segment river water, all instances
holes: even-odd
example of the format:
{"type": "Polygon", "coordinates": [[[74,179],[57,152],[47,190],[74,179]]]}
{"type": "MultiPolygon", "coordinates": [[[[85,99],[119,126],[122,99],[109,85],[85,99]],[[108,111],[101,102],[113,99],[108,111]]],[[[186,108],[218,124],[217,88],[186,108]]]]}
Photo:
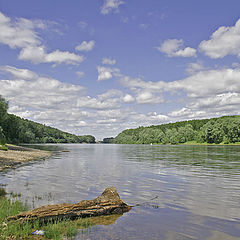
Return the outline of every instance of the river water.
{"type": "Polygon", "coordinates": [[[115,186],[121,198],[130,205],[140,204],[122,216],[103,219],[96,225],[86,230],[80,230],[76,239],[102,240],[133,239],[188,240],[192,239],[207,240],[231,240],[240,239],[240,146],[176,146],[146,145],[58,144],[51,144],[47,145],[37,145],[37,147],[54,151],[54,155],[45,160],[40,160],[0,174],[0,184],[6,184],[7,193],[22,194],[19,198],[33,208],[44,204],[69,203],[75,203],[82,200],[93,199],[102,193],[106,187],[115,186]]]}

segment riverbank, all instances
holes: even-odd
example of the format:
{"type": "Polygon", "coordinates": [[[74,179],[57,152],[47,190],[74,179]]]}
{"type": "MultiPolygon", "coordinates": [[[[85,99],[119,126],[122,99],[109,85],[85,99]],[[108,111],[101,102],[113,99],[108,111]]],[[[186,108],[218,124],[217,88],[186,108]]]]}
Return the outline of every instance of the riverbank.
{"type": "Polygon", "coordinates": [[[8,147],[8,151],[6,151],[0,150],[0,171],[1,171],[8,168],[13,168],[17,165],[34,160],[39,159],[45,158],[51,156],[52,153],[48,151],[44,151],[42,150],[24,147],[13,145],[8,144],[7,147],[8,147]]]}
{"type": "Polygon", "coordinates": [[[204,142],[205,143],[200,143],[196,141],[189,141],[182,144],[178,144],[181,145],[198,145],[213,146],[239,146],[240,144],[240,142],[230,143],[225,143],[223,142],[218,144],[214,143],[210,143],[204,142]]]}

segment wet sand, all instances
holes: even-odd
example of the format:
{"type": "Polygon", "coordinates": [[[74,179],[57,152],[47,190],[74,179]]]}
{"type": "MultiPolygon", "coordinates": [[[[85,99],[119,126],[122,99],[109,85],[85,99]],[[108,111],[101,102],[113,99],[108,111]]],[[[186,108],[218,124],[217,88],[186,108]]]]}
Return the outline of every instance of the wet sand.
{"type": "Polygon", "coordinates": [[[27,162],[37,159],[46,158],[44,157],[49,157],[52,153],[48,151],[46,151],[30,148],[12,145],[7,145],[8,149],[8,151],[6,151],[0,150],[0,171],[1,171],[7,168],[14,168],[16,165],[27,162]]]}

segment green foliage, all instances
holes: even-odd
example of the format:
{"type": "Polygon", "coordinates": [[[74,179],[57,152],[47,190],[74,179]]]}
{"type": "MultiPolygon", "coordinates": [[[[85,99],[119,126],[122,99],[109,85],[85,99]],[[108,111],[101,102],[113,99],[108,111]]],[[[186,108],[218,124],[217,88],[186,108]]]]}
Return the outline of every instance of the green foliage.
{"type": "Polygon", "coordinates": [[[114,140],[116,140],[112,137],[108,138],[104,138],[102,142],[103,143],[108,143],[106,144],[114,143],[114,140]]]}
{"type": "Polygon", "coordinates": [[[7,221],[7,218],[14,215],[27,210],[27,207],[23,205],[20,201],[14,201],[10,200],[5,197],[0,197],[0,240],[11,239],[33,239],[32,232],[36,230],[44,230],[44,239],[66,239],[65,236],[69,239],[73,239],[77,234],[79,228],[86,228],[94,224],[88,219],[79,219],[72,221],[67,219],[62,221],[58,220],[59,221],[51,221],[46,224],[40,224],[39,221],[30,222],[12,221],[7,221]]]}
{"type": "Polygon", "coordinates": [[[5,135],[4,135],[2,127],[0,125],[0,143],[1,145],[5,145],[6,141],[5,135]]]}
{"type": "Polygon", "coordinates": [[[4,188],[0,188],[0,197],[5,196],[7,194],[4,188]]]}
{"type": "Polygon", "coordinates": [[[238,142],[240,141],[240,116],[227,116],[225,117],[199,120],[195,120],[179,122],[147,127],[141,127],[134,129],[127,129],[122,132],[113,140],[115,143],[126,144],[182,144],[194,141],[200,143],[204,143],[215,144],[224,143],[226,144],[238,142]]]}
{"type": "Polygon", "coordinates": [[[203,126],[200,130],[200,135],[203,140],[203,142],[212,143],[220,144],[223,140],[224,134],[223,130],[223,126],[222,121],[211,120],[203,126]]]}
{"type": "Polygon", "coordinates": [[[0,126],[2,122],[3,123],[6,118],[7,114],[8,107],[8,103],[0,94],[0,126]]]}

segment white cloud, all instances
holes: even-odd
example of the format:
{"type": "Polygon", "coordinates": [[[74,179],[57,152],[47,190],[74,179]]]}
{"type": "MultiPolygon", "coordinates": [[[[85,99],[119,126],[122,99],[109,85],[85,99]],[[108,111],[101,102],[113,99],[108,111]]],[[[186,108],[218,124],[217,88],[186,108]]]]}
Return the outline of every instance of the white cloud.
{"type": "Polygon", "coordinates": [[[104,100],[101,100],[97,98],[92,98],[89,96],[85,97],[78,98],[77,107],[83,108],[94,109],[110,109],[120,107],[119,102],[117,98],[112,98],[104,100]]]}
{"type": "Polygon", "coordinates": [[[118,76],[120,74],[120,70],[116,68],[109,68],[101,66],[99,66],[97,67],[98,73],[98,81],[101,81],[110,79],[114,76],[118,76]]]}
{"type": "Polygon", "coordinates": [[[1,68],[0,66],[0,71],[2,71],[4,73],[8,73],[15,78],[27,80],[29,80],[35,79],[39,76],[37,74],[29,70],[25,69],[20,69],[10,66],[2,66],[1,68]]]}
{"type": "Polygon", "coordinates": [[[133,91],[138,91],[138,89],[145,89],[150,91],[155,91],[159,92],[160,90],[162,92],[168,85],[168,83],[167,82],[159,81],[160,82],[144,81],[143,79],[139,78],[132,78],[128,76],[122,76],[120,82],[121,82],[123,86],[128,87],[133,91]]]}
{"type": "Polygon", "coordinates": [[[1,84],[0,94],[10,100],[11,103],[19,107],[25,107],[32,108],[40,110],[51,108],[52,109],[60,109],[65,106],[73,104],[74,99],[83,94],[84,89],[85,88],[79,85],[75,85],[64,83],[52,78],[40,76],[26,69],[18,69],[10,66],[1,67],[1,70],[12,74],[14,80],[0,80],[1,84]]]}
{"type": "MultiPolygon", "coordinates": [[[[128,127],[137,127],[140,125],[150,125],[165,122],[167,118],[160,114],[147,114],[139,113],[122,106],[125,103],[130,103],[134,101],[134,97],[130,94],[126,94],[117,89],[111,89],[95,97],[85,96],[85,88],[79,85],[64,83],[50,77],[40,75],[27,69],[20,69],[10,66],[2,66],[0,69],[2,74],[6,73],[7,78],[10,75],[9,79],[0,79],[0,94],[11,102],[9,112],[25,118],[56,127],[65,131],[72,132],[79,135],[86,134],[90,134],[95,135],[98,139],[109,136],[115,136],[124,129],[128,127]]],[[[115,70],[117,75],[119,75],[119,70],[115,70]]]]}
{"type": "Polygon", "coordinates": [[[173,111],[169,113],[169,116],[174,118],[178,120],[185,119],[207,118],[220,116],[227,115],[236,115],[240,114],[239,108],[240,102],[240,94],[238,93],[234,93],[228,92],[226,93],[220,94],[213,96],[205,98],[199,98],[191,99],[191,101],[184,107],[178,110],[173,111]]]}
{"type": "Polygon", "coordinates": [[[183,118],[188,119],[190,118],[191,119],[203,117],[207,116],[207,113],[204,111],[196,111],[190,108],[184,107],[179,110],[171,111],[173,112],[169,113],[169,116],[179,120],[183,118]]]}
{"type": "Polygon", "coordinates": [[[135,101],[133,100],[135,100],[133,96],[129,94],[127,94],[122,98],[123,102],[127,103],[131,103],[135,101]]]}
{"type": "Polygon", "coordinates": [[[227,68],[225,69],[221,69],[201,71],[185,79],[173,82],[168,87],[176,90],[181,89],[186,91],[189,97],[205,97],[228,92],[240,92],[240,69],[235,69],[227,68]]]}
{"type": "Polygon", "coordinates": [[[152,93],[151,91],[144,90],[138,94],[136,98],[137,103],[142,104],[152,104],[163,103],[164,101],[164,100],[161,96],[157,96],[152,93]]]}
{"type": "Polygon", "coordinates": [[[81,71],[77,71],[76,73],[78,77],[78,78],[82,78],[85,74],[85,73],[81,71]]]}
{"type": "Polygon", "coordinates": [[[117,64],[116,63],[116,60],[115,59],[107,58],[103,58],[102,60],[102,64],[113,65],[117,64]]]}
{"type": "Polygon", "coordinates": [[[19,59],[22,60],[27,60],[32,62],[36,64],[41,63],[51,63],[60,64],[62,63],[76,65],[80,63],[84,60],[83,56],[68,52],[69,51],[64,51],[64,52],[57,50],[53,52],[49,53],[46,53],[44,46],[28,46],[30,47],[23,48],[20,53],[19,55],[19,59]]]}
{"type": "Polygon", "coordinates": [[[115,97],[119,97],[122,96],[122,92],[119,90],[115,89],[111,89],[106,92],[102,94],[98,95],[98,98],[102,101],[106,100],[107,99],[115,97]]]}
{"type": "Polygon", "coordinates": [[[209,40],[205,40],[200,43],[199,48],[202,52],[203,52],[208,56],[215,59],[224,57],[227,55],[236,55],[240,58],[240,19],[236,22],[235,26],[230,27],[226,27],[224,26],[220,27],[214,32],[209,40]]]}
{"type": "Polygon", "coordinates": [[[151,121],[168,121],[169,119],[169,117],[165,115],[159,114],[156,112],[149,112],[147,115],[147,117],[149,117],[151,121]]]}
{"type": "Polygon", "coordinates": [[[118,11],[119,6],[125,3],[123,2],[125,1],[119,0],[104,0],[104,3],[102,7],[101,8],[101,13],[105,15],[111,13],[112,11],[116,11],[114,12],[118,11]]]}
{"type": "Polygon", "coordinates": [[[181,107],[178,109],[172,110],[168,114],[169,120],[174,121],[198,118],[215,117],[225,115],[240,114],[239,106],[240,102],[240,68],[236,66],[236,68],[226,68],[210,70],[208,69],[204,69],[201,64],[191,65],[191,76],[180,80],[169,82],[160,81],[156,82],[150,81],[145,81],[140,78],[133,78],[126,76],[121,76],[121,83],[126,87],[133,91],[136,96],[136,100],[138,104],[153,104],[165,102],[167,104],[177,102],[181,107]]]}
{"type": "Polygon", "coordinates": [[[77,55],[73,53],[71,53],[67,51],[62,52],[62,51],[57,50],[48,54],[46,54],[45,59],[47,59],[43,62],[47,62],[52,63],[50,62],[57,63],[61,64],[59,63],[74,64],[72,65],[77,64],[83,61],[83,56],[77,55]]]}
{"type": "Polygon", "coordinates": [[[205,68],[201,62],[195,62],[193,63],[189,63],[187,67],[186,72],[191,75],[196,73],[205,69],[205,68]]]}
{"type": "Polygon", "coordinates": [[[158,92],[158,93],[179,91],[180,90],[185,91],[188,97],[207,97],[213,95],[220,94],[228,92],[240,92],[240,68],[231,69],[230,67],[225,69],[207,70],[203,70],[196,73],[184,79],[170,82],[159,81],[157,82],[147,81],[149,82],[144,81],[140,78],[131,78],[126,76],[121,78],[121,83],[125,86],[136,92],[143,90],[149,92],[158,92]]]}
{"type": "Polygon", "coordinates": [[[44,22],[39,20],[33,21],[27,20],[29,19],[20,18],[13,20],[6,16],[0,12],[0,43],[6,44],[11,48],[20,48],[21,50],[19,56],[19,60],[26,60],[30,61],[34,63],[54,63],[58,64],[62,63],[71,64],[78,64],[83,61],[83,56],[77,55],[73,53],[67,51],[61,52],[63,51],[58,50],[48,53],[46,52],[45,47],[42,43],[41,39],[36,31],[37,28],[45,29],[45,25],[44,22]]]}
{"type": "Polygon", "coordinates": [[[40,43],[40,39],[38,35],[34,30],[38,25],[37,26],[31,21],[26,19],[20,18],[13,21],[2,13],[0,11],[0,42],[7,45],[12,48],[21,48],[26,47],[30,45],[39,45],[40,43]]]}
{"type": "Polygon", "coordinates": [[[222,108],[227,109],[229,105],[231,108],[238,109],[240,104],[240,93],[236,93],[228,92],[226,93],[220,94],[206,98],[197,99],[197,101],[193,102],[191,102],[188,106],[193,109],[199,110],[200,109],[205,109],[213,111],[213,109],[218,110],[219,108],[224,109],[222,108]]]}
{"type": "Polygon", "coordinates": [[[95,44],[95,41],[92,40],[88,42],[87,41],[83,41],[80,45],[76,46],[76,48],[74,48],[78,51],[90,51],[94,48],[95,44]]]}
{"type": "Polygon", "coordinates": [[[169,40],[165,40],[160,47],[157,47],[157,49],[161,52],[165,53],[168,57],[196,57],[196,49],[188,47],[184,48],[183,47],[183,41],[181,38],[180,40],[176,39],[167,39],[169,40]]]}

